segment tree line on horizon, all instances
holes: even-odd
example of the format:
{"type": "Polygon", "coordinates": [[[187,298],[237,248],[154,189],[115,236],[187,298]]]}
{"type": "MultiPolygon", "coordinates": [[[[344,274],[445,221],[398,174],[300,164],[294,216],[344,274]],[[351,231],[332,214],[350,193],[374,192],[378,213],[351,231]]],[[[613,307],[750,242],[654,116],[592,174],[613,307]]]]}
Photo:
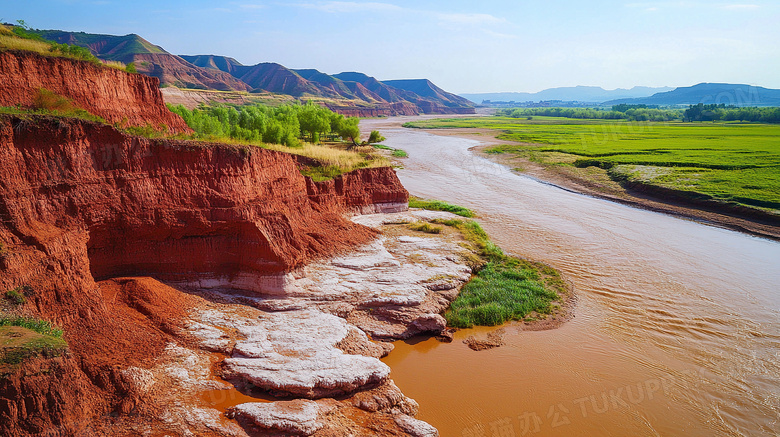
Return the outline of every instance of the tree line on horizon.
{"type": "Polygon", "coordinates": [[[536,116],[563,117],[563,118],[584,119],[624,120],[639,121],[668,121],[680,119],[682,115],[682,110],[649,108],[645,105],[627,105],[623,104],[613,106],[611,110],[603,110],[595,108],[570,108],[552,107],[536,108],[514,109],[504,109],[497,112],[497,115],[505,116],[515,118],[526,118],[536,116]]]}
{"type": "Polygon", "coordinates": [[[780,107],[743,107],[727,106],[724,104],[705,104],[700,103],[696,105],[692,105],[684,111],[683,117],[683,121],[742,121],[749,122],[780,123],[780,107]]]}
{"type": "Polygon", "coordinates": [[[514,118],[529,118],[535,116],[559,117],[577,119],[595,119],[641,121],[669,121],[678,120],[690,122],[697,121],[736,121],[749,122],[780,123],[780,107],[745,107],[727,106],[723,104],[700,104],[690,105],[688,109],[665,109],[649,107],[643,104],[621,104],[612,106],[611,110],[604,110],[596,108],[568,108],[556,107],[505,109],[497,111],[496,115],[514,118]]]}

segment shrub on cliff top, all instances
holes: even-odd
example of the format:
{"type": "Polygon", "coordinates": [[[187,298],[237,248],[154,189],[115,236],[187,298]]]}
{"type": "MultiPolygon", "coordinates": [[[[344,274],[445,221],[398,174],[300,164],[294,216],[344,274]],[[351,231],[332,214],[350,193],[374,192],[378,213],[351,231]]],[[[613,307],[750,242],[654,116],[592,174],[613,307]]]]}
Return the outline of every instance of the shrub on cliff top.
{"type": "Polygon", "coordinates": [[[181,105],[168,105],[169,109],[182,117],[189,127],[195,130],[195,138],[218,142],[247,144],[311,158],[311,163],[301,167],[301,173],[316,180],[331,179],[336,176],[359,168],[385,166],[389,165],[389,161],[383,157],[372,154],[373,149],[354,147],[354,138],[359,132],[357,118],[346,118],[327,109],[316,105],[287,104],[275,107],[259,104],[235,106],[222,105],[211,107],[202,106],[194,110],[190,110],[181,105]],[[334,139],[340,136],[345,140],[349,140],[348,147],[343,143],[324,146],[301,141],[316,141],[319,137],[329,135],[334,139]]]}

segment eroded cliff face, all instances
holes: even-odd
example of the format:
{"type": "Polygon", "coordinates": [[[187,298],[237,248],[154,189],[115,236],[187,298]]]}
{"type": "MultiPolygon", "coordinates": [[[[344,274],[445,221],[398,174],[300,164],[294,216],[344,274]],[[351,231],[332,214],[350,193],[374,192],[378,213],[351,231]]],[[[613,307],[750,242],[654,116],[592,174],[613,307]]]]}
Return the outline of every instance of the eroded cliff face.
{"type": "Polygon", "coordinates": [[[50,432],[73,435],[93,429],[98,418],[113,411],[127,416],[144,402],[135,388],[139,383],[127,366],[151,367],[169,347],[177,318],[191,305],[189,295],[124,284],[119,288],[96,284],[96,279],[146,275],[173,281],[221,281],[228,285],[235,276],[262,291],[267,274],[292,270],[313,259],[334,255],[373,239],[377,232],[344,218],[346,212],[402,209],[409,196],[390,168],[360,170],[321,184],[301,176],[291,155],[261,149],[143,138],[125,135],[109,126],[69,119],[4,116],[0,118],[0,239],[4,248],[0,260],[0,291],[28,284],[35,290],[22,310],[64,326],[71,353],[53,364],[30,363],[0,385],[0,435],[34,435],[50,432]],[[54,370],[40,371],[40,367],[54,366],[54,370]]]}
{"type": "Polygon", "coordinates": [[[148,139],[123,135],[111,127],[92,123],[40,118],[29,120],[5,118],[0,131],[0,141],[4,146],[0,155],[5,167],[3,208],[19,230],[34,222],[51,228],[52,232],[78,231],[84,233],[94,276],[100,278],[132,274],[152,274],[167,278],[182,276],[230,275],[238,271],[277,272],[295,268],[312,257],[325,256],[373,237],[374,233],[342,218],[347,209],[406,201],[406,193],[391,169],[366,169],[318,184],[300,175],[291,156],[262,149],[148,139]]]}
{"type": "Polygon", "coordinates": [[[158,79],[138,74],[131,74],[115,69],[65,58],[49,57],[30,52],[6,51],[0,53],[0,106],[15,106],[30,107],[39,89],[43,88],[71,99],[80,107],[112,123],[119,123],[125,126],[151,126],[157,130],[163,124],[171,133],[187,133],[192,132],[182,118],[167,109],[160,91],[158,79]]]}

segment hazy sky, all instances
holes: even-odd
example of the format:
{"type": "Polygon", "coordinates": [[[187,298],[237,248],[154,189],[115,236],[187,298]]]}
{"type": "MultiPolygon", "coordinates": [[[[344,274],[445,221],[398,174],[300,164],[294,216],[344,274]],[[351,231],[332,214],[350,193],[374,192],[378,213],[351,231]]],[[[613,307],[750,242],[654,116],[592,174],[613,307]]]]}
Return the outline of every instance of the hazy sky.
{"type": "Polygon", "coordinates": [[[288,1],[40,0],[0,0],[0,19],[10,23],[23,18],[31,27],[123,35],[134,32],[174,54],[219,54],[233,57],[242,63],[277,62],[291,68],[314,68],[327,73],[359,71],[381,79],[427,78],[448,91],[457,93],[517,91],[530,92],[558,86],[593,85],[610,89],[637,86],[687,86],[702,82],[730,82],[780,88],[780,0],[712,1],[625,1],[543,0],[469,1],[392,0],[371,2],[295,0],[288,1]]]}

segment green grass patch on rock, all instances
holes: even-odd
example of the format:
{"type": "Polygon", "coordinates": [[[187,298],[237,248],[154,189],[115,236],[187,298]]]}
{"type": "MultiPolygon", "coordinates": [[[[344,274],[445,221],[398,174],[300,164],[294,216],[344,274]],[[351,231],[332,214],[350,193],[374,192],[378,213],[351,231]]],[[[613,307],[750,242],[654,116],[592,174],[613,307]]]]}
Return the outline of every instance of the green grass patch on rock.
{"type": "Polygon", "coordinates": [[[425,200],[414,196],[410,196],[409,201],[409,208],[417,208],[429,210],[442,211],[450,212],[457,215],[470,218],[476,215],[470,210],[464,207],[454,205],[438,200],[425,200]]]}
{"type": "Polygon", "coordinates": [[[433,226],[426,222],[421,222],[417,223],[409,224],[409,228],[416,231],[433,234],[438,234],[442,232],[442,228],[437,226],[433,226]]]}
{"type": "Polygon", "coordinates": [[[27,297],[32,296],[34,292],[33,288],[28,285],[24,285],[10,290],[7,290],[4,294],[4,298],[9,302],[14,305],[22,305],[26,303],[27,297]]]}
{"type": "Polygon", "coordinates": [[[407,158],[409,154],[405,151],[401,149],[395,149],[391,147],[381,144],[372,144],[373,147],[377,149],[390,151],[391,152],[391,156],[398,158],[407,158]]]}
{"type": "Polygon", "coordinates": [[[37,356],[55,357],[64,353],[67,349],[67,343],[62,337],[64,331],[52,326],[50,322],[26,317],[1,317],[0,322],[0,366],[7,365],[13,366],[21,363],[26,359],[37,356]]]}
{"type": "Polygon", "coordinates": [[[501,249],[490,241],[489,237],[477,222],[469,220],[454,220],[434,220],[435,223],[457,228],[471,247],[479,256],[474,266],[476,273],[472,280],[463,287],[458,296],[444,316],[451,327],[466,328],[476,325],[485,326],[497,326],[513,320],[529,320],[546,317],[560,307],[559,303],[567,291],[565,284],[557,271],[545,265],[505,255],[501,249]]]}

